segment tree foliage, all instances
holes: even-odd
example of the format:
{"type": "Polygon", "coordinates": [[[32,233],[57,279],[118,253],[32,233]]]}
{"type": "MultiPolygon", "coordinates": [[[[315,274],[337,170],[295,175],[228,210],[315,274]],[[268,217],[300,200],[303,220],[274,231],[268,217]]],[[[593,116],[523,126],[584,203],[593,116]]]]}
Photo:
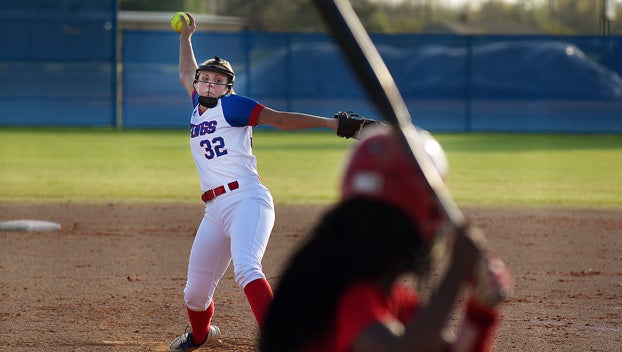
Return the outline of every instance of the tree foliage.
{"type": "MultiPolygon", "coordinates": [[[[352,4],[368,31],[379,33],[413,33],[454,31],[456,27],[447,24],[457,24],[467,32],[474,33],[539,33],[562,34],[600,34],[603,29],[603,5],[605,0],[524,0],[510,3],[502,0],[482,0],[479,6],[474,6],[469,1],[461,8],[452,8],[447,6],[447,2],[442,0],[404,0],[400,1],[366,0],[351,0],[352,4]]],[[[136,0],[120,0],[120,10],[159,11],[177,12],[181,10],[190,12],[226,16],[233,16],[245,19],[249,29],[256,30],[294,32],[317,32],[324,31],[325,27],[311,0],[192,0],[170,1],[136,0]]],[[[622,34],[622,6],[618,6],[616,20],[609,23],[610,34],[622,34]]]]}

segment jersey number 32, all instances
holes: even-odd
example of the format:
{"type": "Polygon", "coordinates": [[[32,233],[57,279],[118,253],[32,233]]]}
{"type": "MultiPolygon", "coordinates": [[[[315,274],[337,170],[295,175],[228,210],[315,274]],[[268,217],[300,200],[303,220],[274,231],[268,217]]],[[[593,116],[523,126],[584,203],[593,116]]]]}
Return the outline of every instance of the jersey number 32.
{"type": "Polygon", "coordinates": [[[211,140],[201,140],[200,145],[204,148],[205,152],[204,156],[208,159],[212,159],[215,157],[220,157],[229,153],[225,147],[225,140],[221,137],[216,137],[211,140]]]}

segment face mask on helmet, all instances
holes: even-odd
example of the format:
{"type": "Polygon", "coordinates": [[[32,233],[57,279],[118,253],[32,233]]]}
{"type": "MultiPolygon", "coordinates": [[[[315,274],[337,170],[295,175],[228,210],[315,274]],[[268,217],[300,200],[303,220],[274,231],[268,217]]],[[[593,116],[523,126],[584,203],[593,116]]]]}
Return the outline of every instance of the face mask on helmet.
{"type": "Polygon", "coordinates": [[[217,98],[206,96],[199,96],[198,98],[199,104],[206,108],[212,108],[216,106],[219,98],[217,98]]]}
{"type": "MultiPolygon", "coordinates": [[[[342,188],[342,199],[365,197],[388,203],[401,209],[409,215],[426,241],[432,242],[440,227],[445,220],[444,216],[431,191],[404,147],[392,130],[383,128],[372,132],[363,138],[354,151],[347,166],[342,188]]],[[[448,163],[445,153],[439,143],[426,131],[417,131],[413,130],[407,133],[407,138],[415,138],[415,148],[422,148],[435,166],[443,179],[447,179],[448,163]]]]}
{"type": "Polygon", "coordinates": [[[231,65],[228,61],[215,56],[214,58],[206,61],[199,65],[195,72],[195,84],[199,78],[200,71],[209,71],[221,73],[226,75],[229,79],[228,85],[230,88],[233,86],[235,79],[235,74],[231,65]]]}
{"type": "MultiPolygon", "coordinates": [[[[195,74],[194,84],[196,84],[199,80],[200,71],[208,71],[221,73],[226,75],[229,78],[227,86],[231,92],[235,79],[235,74],[230,63],[226,60],[222,59],[216,56],[212,59],[208,60],[204,62],[196,69],[195,74]]],[[[203,106],[207,108],[212,108],[216,106],[219,98],[207,97],[199,96],[199,103],[203,106]]]]}

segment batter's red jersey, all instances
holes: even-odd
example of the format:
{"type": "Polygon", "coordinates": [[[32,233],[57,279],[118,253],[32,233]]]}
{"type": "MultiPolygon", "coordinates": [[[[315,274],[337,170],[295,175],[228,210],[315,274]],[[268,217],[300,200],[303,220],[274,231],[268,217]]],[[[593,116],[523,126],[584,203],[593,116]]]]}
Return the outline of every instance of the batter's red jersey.
{"type": "MultiPolygon", "coordinates": [[[[403,284],[395,284],[388,295],[379,290],[376,286],[370,283],[357,283],[346,290],[338,303],[334,325],[330,330],[329,334],[318,340],[314,340],[310,346],[305,346],[301,351],[308,352],[348,352],[353,341],[363,330],[373,323],[398,319],[402,324],[407,325],[417,313],[419,308],[419,298],[416,292],[403,284]]],[[[475,328],[477,338],[471,344],[470,351],[488,351],[490,347],[490,337],[497,319],[496,312],[489,308],[482,308],[470,300],[466,306],[465,317],[465,322],[475,328]]]]}
{"type": "Polygon", "coordinates": [[[376,286],[369,283],[359,283],[353,285],[346,290],[339,301],[336,313],[335,324],[329,335],[310,346],[303,348],[303,352],[347,352],[356,336],[371,324],[376,322],[397,319],[405,325],[411,320],[417,311],[419,304],[419,298],[415,292],[401,284],[395,284],[388,296],[379,290],[376,286]]]}

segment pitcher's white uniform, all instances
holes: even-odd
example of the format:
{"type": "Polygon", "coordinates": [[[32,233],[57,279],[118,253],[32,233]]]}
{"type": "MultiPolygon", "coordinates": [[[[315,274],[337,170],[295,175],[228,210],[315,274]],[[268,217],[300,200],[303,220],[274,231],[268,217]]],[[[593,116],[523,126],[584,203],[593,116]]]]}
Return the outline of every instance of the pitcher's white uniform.
{"type": "Polygon", "coordinates": [[[218,342],[221,334],[219,328],[212,324],[215,308],[213,296],[216,286],[233,260],[235,280],[242,289],[260,329],[273,298],[272,288],[262,271],[261,263],[275,219],[275,214],[272,196],[260,181],[257,170],[256,159],[252,152],[252,127],[258,125],[266,125],[285,130],[325,128],[337,131],[341,120],[297,112],[280,111],[269,108],[248,97],[239,96],[234,93],[235,73],[229,62],[216,56],[198,64],[193,50],[191,37],[197,29],[193,15],[186,13],[188,20],[182,21],[179,54],[179,79],[194,106],[189,133],[191,151],[199,173],[203,193],[201,198],[205,203],[205,213],[197,231],[190,255],[184,297],[190,327],[170,343],[168,352],[191,352],[204,345],[218,342]]]}
{"type": "Polygon", "coordinates": [[[189,309],[200,311],[207,309],[211,302],[216,286],[233,260],[235,281],[243,288],[251,281],[265,277],[262,271],[261,263],[275,219],[273,199],[268,189],[260,182],[255,157],[252,153],[252,126],[257,125],[257,117],[264,106],[252,99],[234,94],[228,94],[220,98],[216,107],[208,109],[200,115],[197,91],[192,96],[194,108],[191,119],[190,134],[190,148],[199,173],[202,191],[215,198],[206,201],[205,214],[197,231],[190,255],[187,281],[184,293],[185,303],[189,309]]]}

